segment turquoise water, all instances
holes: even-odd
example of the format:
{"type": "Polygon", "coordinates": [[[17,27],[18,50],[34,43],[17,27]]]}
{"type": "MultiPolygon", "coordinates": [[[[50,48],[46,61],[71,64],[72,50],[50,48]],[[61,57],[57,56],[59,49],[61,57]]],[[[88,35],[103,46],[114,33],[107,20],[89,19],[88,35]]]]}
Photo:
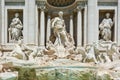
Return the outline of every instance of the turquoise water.
{"type": "Polygon", "coordinates": [[[92,67],[87,67],[77,66],[73,67],[72,66],[70,67],[71,66],[67,67],[63,66],[65,67],[61,67],[57,66],[59,67],[42,67],[38,69],[36,69],[37,75],[36,73],[37,77],[37,80],[111,80],[109,75],[106,75],[106,74],[103,76],[102,77],[98,76],[97,75],[96,69],[98,68],[92,67]]]}
{"type": "MultiPolygon", "coordinates": [[[[16,79],[14,80],[113,80],[109,78],[111,77],[110,76],[106,74],[101,75],[103,76],[98,76],[98,71],[97,73],[98,69],[96,67],[92,67],[78,66],[53,66],[51,67],[39,67],[35,68],[25,67],[20,67],[18,70],[19,74],[18,72],[18,79],[16,79]]],[[[15,79],[14,78],[9,79],[11,78],[7,79],[8,80],[13,80],[15,79]]],[[[0,80],[4,80],[2,79],[0,79],[0,80]]]]}

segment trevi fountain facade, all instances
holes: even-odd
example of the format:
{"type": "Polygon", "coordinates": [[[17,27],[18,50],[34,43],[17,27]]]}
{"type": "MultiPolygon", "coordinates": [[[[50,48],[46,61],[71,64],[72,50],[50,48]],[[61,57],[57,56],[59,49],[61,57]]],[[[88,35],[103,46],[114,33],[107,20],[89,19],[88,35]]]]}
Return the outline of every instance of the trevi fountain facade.
{"type": "Polygon", "coordinates": [[[120,80],[120,35],[119,37],[120,31],[120,0],[0,0],[0,80],[120,80]]]}

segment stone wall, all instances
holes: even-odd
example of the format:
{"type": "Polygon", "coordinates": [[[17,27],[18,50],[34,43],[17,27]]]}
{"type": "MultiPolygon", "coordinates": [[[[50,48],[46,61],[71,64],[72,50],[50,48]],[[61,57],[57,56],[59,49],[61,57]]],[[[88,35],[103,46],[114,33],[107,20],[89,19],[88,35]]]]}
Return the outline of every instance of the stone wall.
{"type": "Polygon", "coordinates": [[[1,32],[2,28],[1,30],[2,26],[2,22],[1,15],[2,17],[1,10],[2,10],[1,6],[2,8],[1,4],[1,0],[0,1],[0,42],[1,44],[1,39],[2,35],[1,34],[2,30],[1,32]]]}

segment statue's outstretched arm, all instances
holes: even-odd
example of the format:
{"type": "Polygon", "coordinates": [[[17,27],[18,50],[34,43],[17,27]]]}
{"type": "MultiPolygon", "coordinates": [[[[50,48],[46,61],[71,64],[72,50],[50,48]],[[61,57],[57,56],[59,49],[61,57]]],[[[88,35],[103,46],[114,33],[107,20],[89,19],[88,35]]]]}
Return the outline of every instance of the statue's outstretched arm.
{"type": "Polygon", "coordinates": [[[52,19],[51,22],[51,28],[54,28],[55,19],[52,19]]]}

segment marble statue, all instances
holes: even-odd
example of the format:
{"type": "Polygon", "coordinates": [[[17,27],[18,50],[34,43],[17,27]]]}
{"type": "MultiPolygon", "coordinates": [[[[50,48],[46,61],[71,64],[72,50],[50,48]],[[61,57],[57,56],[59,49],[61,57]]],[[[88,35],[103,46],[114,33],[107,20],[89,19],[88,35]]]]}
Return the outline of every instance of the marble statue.
{"type": "Polygon", "coordinates": [[[75,48],[74,44],[74,40],[73,39],[69,33],[67,33],[64,19],[63,18],[63,12],[61,11],[58,13],[59,17],[56,17],[51,20],[51,25],[50,26],[52,29],[52,35],[50,36],[52,36],[48,42],[45,44],[47,45],[45,49],[43,51],[44,54],[47,55],[52,55],[56,56],[60,58],[64,58],[68,56],[69,54],[74,53],[74,48],[75,48]]]}
{"type": "Polygon", "coordinates": [[[98,63],[98,62],[96,58],[95,48],[94,50],[95,46],[94,44],[90,45],[87,45],[86,48],[86,56],[83,61],[83,62],[87,62],[87,60],[90,60],[88,61],[93,60],[93,62],[98,63]]]}
{"type": "Polygon", "coordinates": [[[102,39],[102,40],[106,41],[110,41],[111,39],[111,29],[113,25],[113,22],[111,18],[110,17],[110,13],[106,13],[106,18],[103,19],[99,26],[100,30],[100,35],[102,39]]]}
{"type": "Polygon", "coordinates": [[[23,45],[21,44],[23,44],[22,40],[19,40],[18,43],[15,44],[15,47],[12,52],[11,52],[9,56],[14,57],[18,59],[25,60],[27,59],[26,55],[23,51],[22,47],[23,45]]]}
{"type": "Polygon", "coordinates": [[[99,58],[101,55],[102,59],[104,56],[104,62],[109,62],[117,60],[119,60],[120,55],[119,50],[119,48],[115,42],[110,42],[103,41],[99,42],[99,47],[98,47],[100,51],[100,48],[102,53],[99,53],[99,58]]]}
{"type": "MultiPolygon", "coordinates": [[[[102,35],[102,39],[104,39],[98,42],[94,42],[90,44],[88,44],[83,47],[84,46],[79,46],[75,47],[74,45],[74,41],[70,34],[68,34],[65,28],[65,23],[63,19],[63,12],[60,11],[59,13],[59,17],[55,17],[55,18],[51,20],[51,25],[54,37],[55,37],[55,41],[54,42],[50,40],[46,43],[46,47],[44,49],[37,46],[31,46],[24,44],[23,45],[22,39],[20,39],[18,38],[22,35],[17,36],[12,33],[12,30],[16,29],[17,32],[17,29],[20,30],[20,35],[22,32],[22,23],[20,22],[18,17],[14,18],[17,20],[13,20],[12,24],[11,22],[11,28],[10,26],[9,31],[11,31],[11,38],[15,40],[19,43],[15,43],[15,47],[11,53],[10,52],[9,56],[5,56],[6,59],[7,60],[11,61],[13,64],[14,65],[21,66],[21,72],[24,67],[26,67],[26,70],[31,70],[30,68],[34,69],[39,68],[42,70],[44,70],[44,67],[46,67],[46,71],[47,71],[47,67],[56,68],[55,70],[60,70],[61,72],[61,67],[60,69],[61,65],[63,70],[65,70],[66,69],[62,67],[64,66],[68,66],[66,67],[73,66],[78,66],[77,69],[78,69],[77,72],[79,71],[79,65],[80,67],[80,71],[82,69],[86,71],[91,68],[88,67],[92,67],[96,70],[94,71],[98,70],[98,71],[97,75],[102,77],[104,74],[102,71],[100,73],[99,69],[105,69],[105,74],[108,72],[109,73],[106,69],[109,70],[115,69],[119,69],[120,71],[120,65],[117,63],[120,63],[120,55],[119,48],[115,42],[109,41],[111,37],[111,28],[113,24],[112,20],[109,18],[110,14],[106,14],[107,19],[104,19],[100,25],[100,34],[102,35]],[[21,25],[21,27],[20,29],[15,27],[19,25],[21,25]],[[85,68],[87,67],[88,69],[86,70],[85,68]],[[10,58],[6,58],[7,57],[9,57],[10,55],[10,58]],[[83,68],[81,67],[82,65],[83,67],[83,68]],[[117,68],[116,66],[117,64],[117,68]],[[42,66],[43,68],[41,68],[42,66]],[[23,68],[22,67],[23,65],[23,68]],[[57,67],[58,66],[60,67],[57,67]]],[[[35,70],[38,71],[35,73],[43,73],[44,75],[43,71],[35,70]]],[[[0,71],[5,66],[1,65],[0,65],[0,71]]],[[[71,70],[72,71],[71,67],[67,70],[71,70]]],[[[0,48],[0,52],[1,50],[3,48],[0,48]]],[[[0,61],[1,63],[1,59],[0,57],[0,61]]],[[[53,71],[54,72],[54,69],[52,69],[53,71]]],[[[53,80],[52,78],[51,80],[53,80]]],[[[86,80],[88,80],[87,78],[86,80]]],[[[96,80],[95,78],[94,80],[96,80]]],[[[16,15],[17,17],[17,14],[16,15]]],[[[55,72],[56,74],[56,71],[55,72]]],[[[50,72],[49,73],[50,75],[50,72]]]]}
{"type": "Polygon", "coordinates": [[[56,51],[56,49],[54,45],[51,41],[48,41],[46,44],[46,48],[43,50],[44,54],[51,55],[55,53],[56,51]]]}
{"type": "Polygon", "coordinates": [[[42,51],[38,46],[31,46],[24,44],[22,40],[18,40],[18,43],[15,43],[15,47],[11,53],[8,55],[10,56],[20,60],[25,60],[34,61],[35,58],[44,54],[41,53],[43,53],[43,49],[42,51]]]}
{"type": "MultiPolygon", "coordinates": [[[[11,53],[14,54],[11,56],[17,57],[16,54],[23,57],[19,60],[14,59],[12,60],[17,60],[12,63],[18,66],[20,65],[20,67],[19,67],[21,72],[25,70],[37,69],[36,71],[37,75],[40,74],[45,75],[44,73],[52,74],[48,71],[48,69],[51,70],[57,74],[55,70],[60,70],[61,73],[61,70],[66,70],[66,69],[64,66],[66,66],[70,69],[67,69],[68,72],[70,70],[71,72],[69,73],[73,73],[72,70],[76,70],[77,72],[73,72],[79,74],[78,73],[82,68],[82,72],[80,74],[84,72],[85,71],[91,70],[92,67],[92,70],[96,70],[92,72],[98,76],[98,80],[100,76],[102,78],[103,76],[106,77],[105,73],[106,74],[110,75],[111,73],[117,75],[120,73],[115,73],[115,70],[120,71],[120,67],[119,62],[120,64],[120,59],[118,58],[120,53],[119,54],[119,49],[115,42],[108,42],[104,41],[100,42],[95,42],[91,44],[85,45],[84,47],[80,46],[76,47],[76,49],[66,57],[66,53],[70,50],[67,48],[62,47],[64,46],[56,46],[50,41],[48,41],[46,45],[47,45],[45,49],[40,49],[39,51],[39,48],[34,46],[34,48],[26,45],[24,43],[23,45],[21,41],[18,41],[18,43],[15,48],[11,53]],[[24,60],[24,55],[26,59],[26,55],[28,55],[29,60],[24,60]],[[41,54],[41,53],[43,54],[39,56],[35,56],[39,54],[37,53],[41,54]],[[105,51],[101,51],[101,46],[104,50],[105,51]],[[111,57],[114,58],[114,60],[111,60],[111,57]],[[49,69],[50,66],[53,69],[49,69]],[[101,59],[96,59],[99,57],[101,59]],[[46,72],[42,71],[45,70],[46,70],[46,72]],[[70,66],[72,66],[73,67],[68,67],[70,66]],[[101,71],[103,70],[104,72],[101,71]],[[22,63],[21,61],[22,59],[22,63]],[[22,67],[23,65],[23,69],[22,67]],[[77,69],[76,67],[77,65],[77,69]],[[96,51],[97,50],[99,51],[96,51]],[[13,53],[14,52],[16,53],[13,53]],[[16,63],[18,64],[15,64],[16,63]],[[57,67],[58,66],[60,67],[57,67]],[[42,70],[39,70],[40,69],[42,70]]],[[[5,66],[0,65],[0,69],[1,69],[5,66]]],[[[18,74],[19,76],[22,74],[18,74]]],[[[80,77],[78,80],[81,79],[80,77]]],[[[67,76],[69,75],[67,74],[66,74],[67,76]]],[[[110,79],[105,79],[108,80],[110,79]]],[[[1,58],[0,60],[1,62],[1,58]]],[[[24,71],[23,73],[25,73],[24,71]]],[[[96,80],[96,78],[94,79],[96,80]]],[[[91,75],[91,72],[90,73],[91,75]]],[[[41,77],[40,78],[41,80],[41,77]]]]}
{"type": "Polygon", "coordinates": [[[117,45],[115,42],[113,42],[107,52],[108,52],[108,56],[110,57],[111,61],[119,60],[120,55],[118,46],[117,45]]]}
{"type": "Polygon", "coordinates": [[[20,39],[22,39],[23,35],[22,33],[23,25],[20,19],[19,18],[19,13],[15,13],[15,17],[13,18],[9,28],[9,32],[10,40],[17,41],[20,39]]]}
{"type": "Polygon", "coordinates": [[[61,11],[58,13],[59,17],[55,17],[55,18],[51,20],[51,26],[53,30],[53,33],[56,39],[55,40],[54,44],[57,45],[63,45],[64,47],[72,45],[74,45],[74,42],[70,35],[67,33],[65,23],[63,17],[63,12],[61,11]]]}
{"type": "Polygon", "coordinates": [[[77,55],[75,54],[82,55],[82,59],[81,62],[83,62],[85,57],[86,57],[87,51],[86,53],[85,47],[79,46],[77,46],[74,53],[75,55],[77,55]]]}

